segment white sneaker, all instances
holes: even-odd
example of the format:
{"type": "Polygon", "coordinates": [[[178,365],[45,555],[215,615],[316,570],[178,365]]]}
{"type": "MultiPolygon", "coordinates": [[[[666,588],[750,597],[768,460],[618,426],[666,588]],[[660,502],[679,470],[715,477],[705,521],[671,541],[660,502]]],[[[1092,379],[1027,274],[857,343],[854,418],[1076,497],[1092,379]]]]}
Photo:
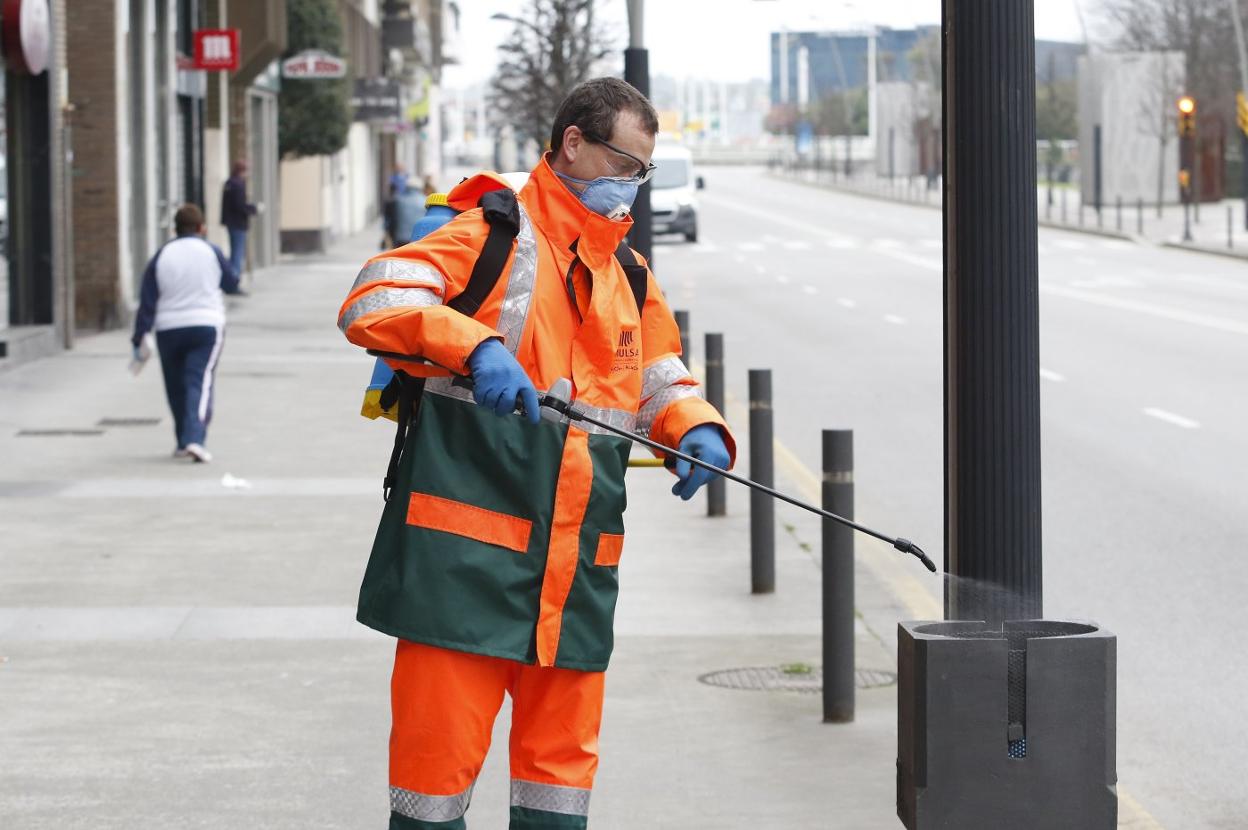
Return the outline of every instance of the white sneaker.
{"type": "Polygon", "coordinates": [[[207,463],[212,460],[212,456],[202,445],[195,443],[190,443],[185,448],[186,454],[192,458],[195,463],[207,463]]]}
{"type": "Polygon", "coordinates": [[[176,459],[185,458],[189,457],[189,453],[185,447],[178,447],[172,452],[172,457],[176,459]]]}

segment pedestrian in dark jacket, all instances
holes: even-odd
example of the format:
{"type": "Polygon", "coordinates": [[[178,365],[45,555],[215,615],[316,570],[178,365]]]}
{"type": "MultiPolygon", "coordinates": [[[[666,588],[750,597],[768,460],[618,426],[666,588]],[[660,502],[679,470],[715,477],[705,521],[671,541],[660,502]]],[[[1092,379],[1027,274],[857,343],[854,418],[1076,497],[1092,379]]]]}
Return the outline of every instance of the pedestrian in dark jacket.
{"type": "Polygon", "coordinates": [[[165,244],[150,260],[143,276],[132,342],[136,362],[142,363],[142,340],[154,328],[168,400],[173,417],[177,443],[174,456],[191,458],[198,463],[212,460],[204,446],[212,409],[214,371],[222,349],[226,307],[221,293],[238,293],[238,277],[219,249],[204,238],[205,226],[203,214],[194,204],[183,205],[175,215],[176,238],[165,244]]]}
{"type": "Polygon", "coordinates": [[[246,193],[247,161],[239,160],[234,163],[231,176],[224,184],[222,198],[221,223],[227,228],[230,242],[230,258],[229,263],[236,277],[240,277],[245,260],[247,235],[251,216],[257,213],[256,205],[248,202],[246,193]]]}

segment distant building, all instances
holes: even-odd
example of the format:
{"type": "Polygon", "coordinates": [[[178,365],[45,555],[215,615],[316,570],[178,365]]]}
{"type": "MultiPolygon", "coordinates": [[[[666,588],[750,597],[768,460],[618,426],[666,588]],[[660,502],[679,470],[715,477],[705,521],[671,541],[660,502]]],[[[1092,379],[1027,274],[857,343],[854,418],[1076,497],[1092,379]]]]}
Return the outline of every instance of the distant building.
{"type": "MultiPolygon", "coordinates": [[[[802,105],[819,100],[829,94],[866,87],[869,81],[868,67],[872,36],[870,32],[774,32],[771,36],[771,104],[787,103],[802,105]]],[[[916,45],[928,35],[939,37],[939,27],[933,25],[907,30],[880,28],[875,33],[878,81],[910,81],[914,75],[909,56],[916,45]]]]}
{"type": "MultiPolygon", "coordinates": [[[[773,106],[787,103],[802,106],[818,101],[827,95],[868,86],[872,33],[867,31],[829,32],[782,32],[771,34],[771,60],[770,101],[773,106]]],[[[879,28],[874,33],[878,82],[912,82],[939,71],[939,65],[927,67],[921,73],[913,64],[915,47],[927,38],[940,39],[940,26],[928,25],[906,30],[879,28]]],[[[1053,81],[1073,81],[1076,76],[1076,60],[1085,50],[1084,44],[1050,41],[1036,41],[1037,77],[1043,81],[1050,80],[1050,69],[1053,81]]],[[[930,52],[938,63],[939,47],[930,52]]]]}

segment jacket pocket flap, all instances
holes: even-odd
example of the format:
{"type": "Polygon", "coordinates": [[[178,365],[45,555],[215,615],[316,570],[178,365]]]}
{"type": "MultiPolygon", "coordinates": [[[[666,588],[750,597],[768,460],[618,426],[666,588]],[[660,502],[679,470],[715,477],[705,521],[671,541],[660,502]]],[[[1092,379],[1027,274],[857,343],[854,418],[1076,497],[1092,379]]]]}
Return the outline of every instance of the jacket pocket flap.
{"type": "Polygon", "coordinates": [[[624,540],[624,536],[620,534],[600,533],[594,564],[601,566],[617,566],[621,558],[624,540]]]}
{"type": "Polygon", "coordinates": [[[421,493],[411,493],[407,517],[407,525],[449,533],[522,553],[527,552],[532,526],[532,521],[452,500],[421,493]]]}

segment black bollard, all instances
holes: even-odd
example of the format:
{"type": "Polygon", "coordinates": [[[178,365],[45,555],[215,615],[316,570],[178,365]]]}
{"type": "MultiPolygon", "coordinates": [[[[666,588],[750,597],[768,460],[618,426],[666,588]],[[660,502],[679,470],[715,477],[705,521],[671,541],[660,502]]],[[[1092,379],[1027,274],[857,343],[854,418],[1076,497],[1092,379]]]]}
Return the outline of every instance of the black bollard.
{"type": "Polygon", "coordinates": [[[683,362],[687,368],[691,365],[692,357],[690,339],[690,335],[689,312],[684,310],[675,310],[674,315],[678,326],[683,362]]]}
{"type": "MultiPolygon", "coordinates": [[[[723,415],[725,408],[725,402],[723,352],[723,335],[719,333],[707,333],[705,337],[706,371],[706,394],[708,402],[723,415]]],[[[726,480],[716,475],[707,485],[707,515],[713,517],[726,516],[726,480]]]]}
{"type": "MultiPolygon", "coordinates": [[[[750,475],[753,480],[768,487],[774,487],[774,448],[771,371],[766,369],[748,371],[749,409],[750,475]]],[[[751,574],[751,589],[754,594],[773,593],[775,589],[775,531],[774,500],[765,493],[751,488],[750,503],[751,574]]]]}
{"type": "MultiPolygon", "coordinates": [[[[822,648],[823,670],[823,722],[828,723],[848,723],[854,720],[855,705],[854,564],[854,534],[852,529],[827,519],[822,519],[822,648]]],[[[849,519],[854,517],[853,459],[853,434],[851,430],[824,430],[822,436],[823,469],[822,506],[826,510],[849,519]]]]}

